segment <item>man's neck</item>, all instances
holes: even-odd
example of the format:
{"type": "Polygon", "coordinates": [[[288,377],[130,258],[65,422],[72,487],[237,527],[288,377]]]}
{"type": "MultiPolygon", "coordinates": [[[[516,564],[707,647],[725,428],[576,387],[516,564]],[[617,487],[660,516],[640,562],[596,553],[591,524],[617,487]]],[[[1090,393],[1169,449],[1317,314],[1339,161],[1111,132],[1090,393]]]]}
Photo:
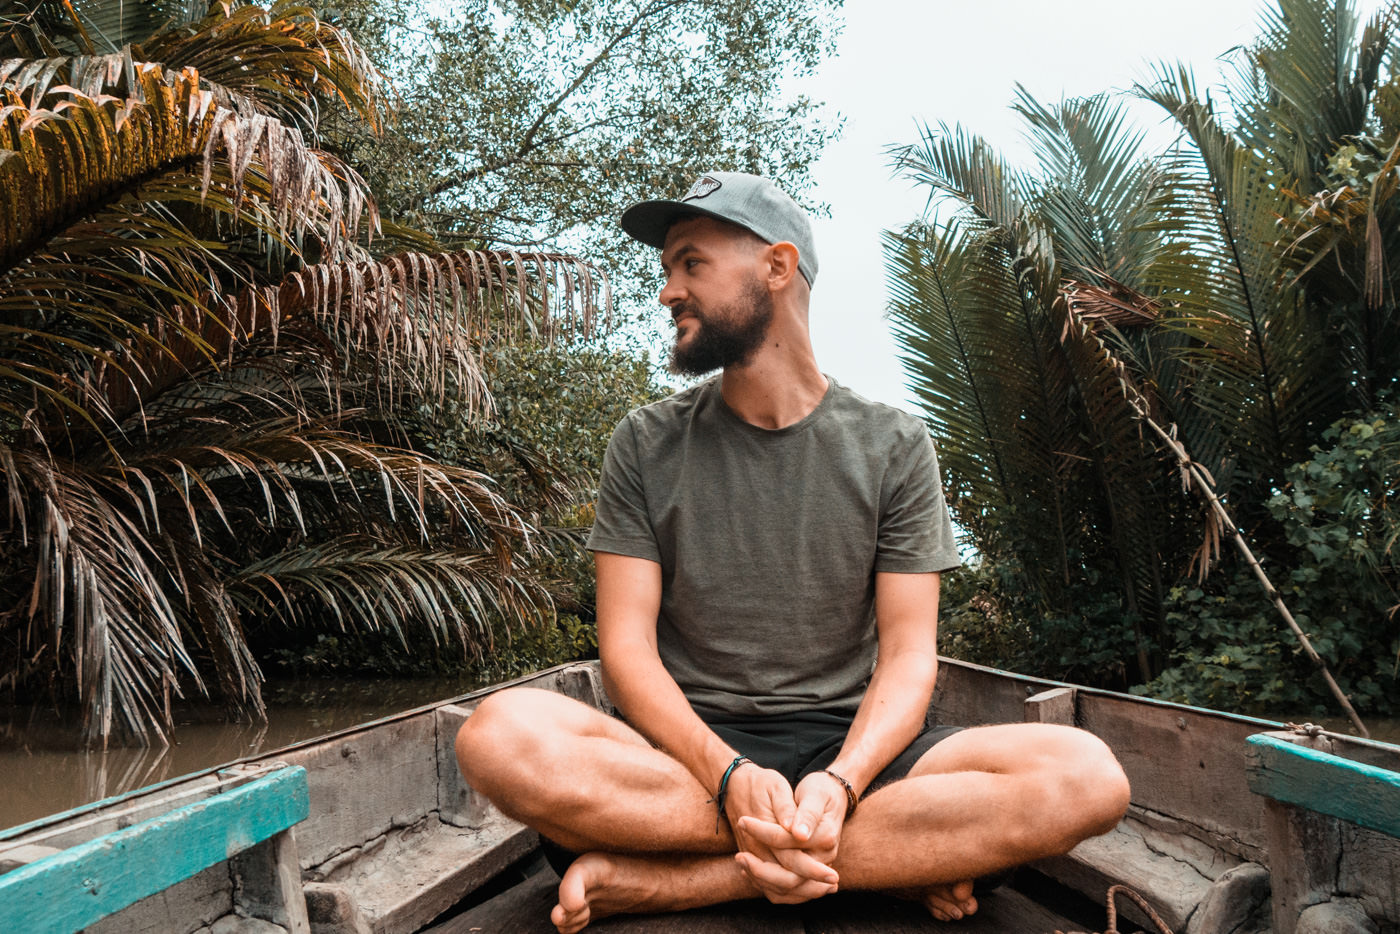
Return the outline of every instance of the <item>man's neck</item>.
{"type": "Polygon", "coordinates": [[[819,368],[807,340],[782,341],[771,340],[745,365],[727,367],[722,374],[721,389],[726,405],[744,421],[761,428],[773,430],[784,428],[806,418],[820,403],[828,390],[828,381],[819,368]]]}

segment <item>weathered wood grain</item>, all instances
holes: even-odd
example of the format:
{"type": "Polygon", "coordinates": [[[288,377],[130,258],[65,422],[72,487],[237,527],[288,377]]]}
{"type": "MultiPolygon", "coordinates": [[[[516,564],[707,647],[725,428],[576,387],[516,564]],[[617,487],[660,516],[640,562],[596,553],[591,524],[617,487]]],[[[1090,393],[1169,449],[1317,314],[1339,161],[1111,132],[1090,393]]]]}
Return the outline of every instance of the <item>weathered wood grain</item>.
{"type": "Polygon", "coordinates": [[[1300,913],[1307,907],[1330,899],[1337,888],[1337,865],[1340,842],[1339,822],[1334,818],[1273,800],[1267,800],[1265,812],[1271,855],[1271,880],[1272,934],[1294,934],[1300,913]]]}
{"type": "Polygon", "coordinates": [[[40,845],[64,849],[160,815],[181,806],[206,799],[238,783],[222,781],[217,775],[205,775],[147,787],[47,817],[3,831],[4,839],[0,839],[0,857],[19,845],[40,845]]]}
{"type": "Polygon", "coordinates": [[[210,867],[160,892],[143,899],[85,928],[82,934],[192,934],[233,912],[233,884],[226,865],[219,864],[210,867]]]}
{"type": "Polygon", "coordinates": [[[970,726],[998,723],[1018,723],[1024,721],[1024,703],[1027,698],[1046,690],[1069,685],[1021,676],[1000,677],[991,669],[940,657],[939,672],[932,703],[935,721],[940,724],[970,726]]]}
{"type": "Polygon", "coordinates": [[[1046,723],[1070,726],[1077,726],[1077,692],[1071,688],[1051,688],[1026,698],[1023,707],[1024,722],[1033,723],[1046,723]]]}
{"type": "Polygon", "coordinates": [[[857,894],[836,895],[800,906],[804,920],[806,934],[931,934],[1050,934],[1055,931],[1075,931],[1078,926],[1013,889],[1000,888],[982,897],[975,915],[955,922],[941,922],[934,919],[922,905],[885,896],[857,894]]]}
{"type": "Polygon", "coordinates": [[[0,931],[73,932],[223,861],[305,819],[308,809],[306,773],[301,769],[284,769],[221,795],[181,807],[169,813],[78,845],[0,877],[0,931]]]}
{"type": "MultiPolygon", "coordinates": [[[[1204,854],[1184,852],[1171,840],[1153,836],[1150,828],[1132,819],[1125,819],[1110,833],[1084,841],[1069,854],[1037,862],[1034,867],[1048,876],[1084,894],[1104,893],[1110,885],[1121,883],[1129,885],[1149,900],[1174,930],[1184,930],[1191,915],[1206,897],[1216,876],[1231,868],[1233,864],[1209,864],[1204,854]]],[[[1125,900],[1121,907],[1125,916],[1145,926],[1150,920],[1131,902],[1125,900]]]]}
{"type": "Polygon", "coordinates": [[[1400,773],[1347,759],[1289,741],[1276,735],[1261,734],[1249,737],[1248,785],[1257,794],[1335,817],[1394,836],[1400,836],[1400,773]]]}
{"type": "Polygon", "coordinates": [[[1228,836],[1261,853],[1265,842],[1262,826],[1263,801],[1251,792],[1242,769],[1244,743],[1249,736],[1276,724],[1118,695],[1079,692],[1079,724],[1105,741],[1116,754],[1131,783],[1133,804],[1188,822],[1209,833],[1228,836]]]}
{"type": "Polygon", "coordinates": [[[1339,828],[1342,840],[1341,860],[1338,866],[1337,889],[1358,899],[1375,918],[1390,918],[1400,927],[1400,839],[1350,824],[1342,824],[1339,828]]]}
{"type": "Polygon", "coordinates": [[[393,832],[374,852],[348,864],[328,881],[341,884],[351,891],[375,934],[407,934],[418,930],[536,846],[538,834],[498,813],[489,822],[476,830],[465,830],[431,820],[418,827],[393,832]]]}
{"type": "Polygon", "coordinates": [[[258,919],[279,925],[291,934],[312,934],[301,884],[298,856],[293,829],[288,829],[271,837],[261,845],[250,848],[232,858],[232,873],[237,882],[234,893],[234,906],[240,916],[258,919]]]}
{"type": "Polygon", "coordinates": [[[439,817],[443,822],[466,828],[481,827],[495,810],[486,797],[475,791],[465,780],[461,774],[455,754],[455,740],[457,732],[475,708],[475,704],[466,705],[450,704],[437,708],[436,715],[437,776],[439,817]]]}
{"type": "Polygon", "coordinates": [[[430,709],[409,717],[386,721],[337,736],[333,741],[295,747],[281,753],[277,759],[307,768],[312,810],[310,818],[298,828],[297,839],[303,870],[311,869],[344,851],[385,835],[394,828],[411,826],[438,807],[438,776],[435,713],[430,709]]]}

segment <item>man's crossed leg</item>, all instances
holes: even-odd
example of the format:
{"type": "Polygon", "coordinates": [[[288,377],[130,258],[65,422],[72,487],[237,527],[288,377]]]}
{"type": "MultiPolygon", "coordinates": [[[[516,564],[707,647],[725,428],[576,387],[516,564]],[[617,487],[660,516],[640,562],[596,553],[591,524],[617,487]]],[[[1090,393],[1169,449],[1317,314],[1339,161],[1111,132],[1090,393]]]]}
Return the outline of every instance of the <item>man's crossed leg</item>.
{"type": "Polygon", "coordinates": [[[547,691],[520,688],[500,692],[485,699],[459,732],[456,749],[460,766],[469,783],[506,813],[582,856],[564,873],[552,921],[568,934],[607,914],[679,910],[757,896],[777,902],[802,902],[840,889],[884,891],[921,899],[940,920],[957,919],[976,910],[970,879],[1067,851],[1083,839],[1112,830],[1128,806],[1128,782],[1108,748],[1093,735],[1071,728],[1036,723],[971,728],[944,739],[921,756],[905,777],[868,794],[848,821],[803,811],[796,801],[831,800],[831,795],[803,795],[802,783],[834,781],[820,772],[804,777],[795,794],[782,775],[750,765],[749,794],[771,793],[768,803],[747,802],[741,809],[736,829],[719,817],[712,796],[679,762],[652,746],[631,727],[576,701],[547,691]]]}

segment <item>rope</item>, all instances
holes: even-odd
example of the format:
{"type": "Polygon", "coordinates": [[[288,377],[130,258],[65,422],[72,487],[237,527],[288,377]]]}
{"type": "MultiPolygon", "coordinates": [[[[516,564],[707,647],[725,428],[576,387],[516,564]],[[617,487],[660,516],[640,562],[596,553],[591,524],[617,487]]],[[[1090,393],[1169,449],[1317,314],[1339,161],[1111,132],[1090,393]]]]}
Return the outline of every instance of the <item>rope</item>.
{"type": "MultiPolygon", "coordinates": [[[[1107,889],[1107,919],[1108,927],[1102,934],[1119,934],[1117,927],[1117,907],[1115,903],[1115,896],[1122,894],[1134,901],[1157,927],[1160,934],[1174,934],[1167,925],[1142,896],[1132,889],[1124,885],[1116,884],[1107,889]]],[[[1088,932],[1062,932],[1057,930],[1054,934],[1088,934],[1088,932]]]]}

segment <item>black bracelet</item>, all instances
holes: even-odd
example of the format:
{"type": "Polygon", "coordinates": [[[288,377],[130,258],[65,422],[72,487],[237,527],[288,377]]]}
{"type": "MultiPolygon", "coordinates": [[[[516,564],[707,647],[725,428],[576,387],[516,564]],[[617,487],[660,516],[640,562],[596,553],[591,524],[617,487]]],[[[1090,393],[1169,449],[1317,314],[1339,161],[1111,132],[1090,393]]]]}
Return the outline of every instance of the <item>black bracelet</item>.
{"type": "Polygon", "coordinates": [[[720,781],[715,799],[717,806],[716,835],[720,830],[720,823],[725,811],[725,803],[727,795],[727,786],[732,775],[736,768],[744,763],[753,761],[748,757],[740,754],[730,764],[725,771],[720,781]]]}
{"type": "Polygon", "coordinates": [[[851,784],[843,777],[829,769],[822,769],[823,772],[838,781],[844,788],[847,798],[847,810],[845,819],[849,820],[854,813],[858,802],[858,798],[851,784]]]}

